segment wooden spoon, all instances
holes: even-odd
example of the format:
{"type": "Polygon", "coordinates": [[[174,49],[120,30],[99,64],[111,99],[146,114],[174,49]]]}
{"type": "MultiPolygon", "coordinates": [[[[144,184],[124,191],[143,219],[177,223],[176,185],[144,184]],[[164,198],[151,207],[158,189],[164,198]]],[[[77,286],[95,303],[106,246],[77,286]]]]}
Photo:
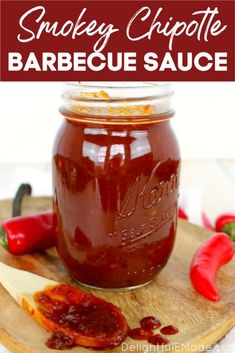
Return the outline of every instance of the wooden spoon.
{"type": "Polygon", "coordinates": [[[127,335],[128,327],[126,320],[119,308],[109,302],[73,287],[65,285],[31,273],[13,268],[0,262],[0,282],[9,293],[32,317],[36,321],[42,326],[54,334],[51,339],[49,348],[54,348],[66,342],[70,348],[74,345],[97,348],[110,348],[120,345],[127,335]],[[36,302],[35,295],[43,296],[40,303],[36,302]],[[62,315],[55,320],[56,315],[62,315]],[[55,311],[53,311],[49,314],[53,307],[55,311]],[[73,339],[68,341],[67,338],[73,339]],[[58,301],[60,302],[58,309],[58,301]]]}
{"type": "Polygon", "coordinates": [[[13,268],[0,262],[0,282],[2,285],[17,302],[21,306],[25,308],[26,302],[31,310],[37,310],[36,305],[34,298],[35,292],[42,291],[45,287],[50,286],[54,286],[59,284],[58,282],[24,271],[13,268]]]}

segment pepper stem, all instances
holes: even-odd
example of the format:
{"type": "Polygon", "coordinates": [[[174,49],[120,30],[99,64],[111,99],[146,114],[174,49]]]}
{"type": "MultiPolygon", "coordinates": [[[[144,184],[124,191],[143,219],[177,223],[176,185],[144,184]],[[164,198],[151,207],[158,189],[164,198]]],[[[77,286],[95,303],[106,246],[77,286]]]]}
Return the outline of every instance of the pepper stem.
{"type": "Polygon", "coordinates": [[[229,222],[231,223],[227,223],[222,229],[222,232],[224,232],[229,235],[230,239],[233,241],[235,241],[235,222],[229,222]]]}
{"type": "Polygon", "coordinates": [[[1,245],[4,249],[8,250],[8,243],[7,234],[5,230],[1,225],[0,228],[0,247],[1,245]]]}

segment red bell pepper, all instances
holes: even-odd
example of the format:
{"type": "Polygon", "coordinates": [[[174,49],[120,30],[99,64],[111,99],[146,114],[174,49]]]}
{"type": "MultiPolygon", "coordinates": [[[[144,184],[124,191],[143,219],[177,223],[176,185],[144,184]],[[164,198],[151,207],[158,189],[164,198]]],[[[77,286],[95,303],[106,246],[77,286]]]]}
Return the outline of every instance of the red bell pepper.
{"type": "Polygon", "coordinates": [[[224,214],[220,216],[216,219],[215,227],[217,232],[223,232],[229,235],[229,236],[232,241],[235,241],[235,214],[233,213],[227,213],[229,214],[224,214]]]}
{"type": "Polygon", "coordinates": [[[190,277],[192,284],[196,291],[206,298],[212,301],[219,301],[221,297],[216,287],[216,274],[220,267],[224,265],[229,262],[232,258],[234,253],[232,243],[228,235],[224,233],[216,233],[200,246],[193,258],[190,268],[190,277]]]}
{"type": "Polygon", "coordinates": [[[0,244],[11,253],[16,255],[20,255],[29,253],[38,250],[45,249],[51,247],[55,245],[55,233],[56,225],[54,213],[50,211],[40,213],[28,216],[21,216],[12,218],[4,221],[1,226],[0,231],[0,244]]]}

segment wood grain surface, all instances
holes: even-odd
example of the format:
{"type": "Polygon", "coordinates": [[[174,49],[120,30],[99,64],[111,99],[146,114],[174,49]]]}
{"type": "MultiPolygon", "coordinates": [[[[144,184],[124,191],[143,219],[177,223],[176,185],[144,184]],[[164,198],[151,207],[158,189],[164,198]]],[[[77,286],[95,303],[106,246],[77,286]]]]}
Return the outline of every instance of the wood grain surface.
{"type": "MultiPolygon", "coordinates": [[[[87,290],[98,296],[109,300],[120,308],[126,316],[130,327],[137,327],[140,319],[148,315],[154,315],[165,325],[172,324],[177,326],[181,331],[176,335],[168,337],[171,344],[163,348],[151,347],[144,341],[135,341],[127,338],[124,345],[108,351],[113,353],[122,352],[150,352],[157,351],[180,352],[198,352],[217,341],[235,324],[235,260],[222,268],[217,278],[218,287],[223,299],[218,303],[212,303],[197,294],[190,285],[188,274],[188,270],[191,258],[201,242],[209,236],[210,232],[181,220],[179,220],[176,244],[169,262],[165,268],[151,284],[136,290],[123,292],[118,292],[87,290]]],[[[49,334],[29,317],[14,301],[2,287],[0,287],[0,341],[13,353],[48,353],[53,351],[44,346],[49,334]]],[[[76,284],[70,280],[58,258],[55,249],[24,256],[12,256],[1,248],[0,253],[0,260],[9,265],[22,269],[59,281],[76,284]]],[[[33,198],[29,197],[24,200],[23,210],[26,214],[50,208],[51,202],[50,198],[33,198]]],[[[11,200],[0,201],[0,221],[10,216],[11,200]]],[[[84,353],[92,351],[81,347],[77,347],[65,352],[84,353]]]]}

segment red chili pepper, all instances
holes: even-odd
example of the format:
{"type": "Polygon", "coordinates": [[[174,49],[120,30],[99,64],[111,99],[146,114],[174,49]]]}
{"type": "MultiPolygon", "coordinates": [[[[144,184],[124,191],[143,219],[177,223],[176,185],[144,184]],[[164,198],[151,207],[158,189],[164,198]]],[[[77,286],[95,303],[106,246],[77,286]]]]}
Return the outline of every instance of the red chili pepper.
{"type": "Polygon", "coordinates": [[[220,267],[226,264],[232,259],[233,255],[233,248],[232,243],[230,239],[227,234],[223,233],[216,233],[200,246],[193,258],[190,268],[190,277],[192,284],[197,292],[206,298],[212,301],[219,301],[221,297],[216,287],[216,274],[220,267]]]}
{"type": "Polygon", "coordinates": [[[183,219],[188,220],[188,216],[183,209],[179,207],[178,210],[178,217],[183,219]]]}
{"type": "Polygon", "coordinates": [[[203,211],[201,215],[202,219],[202,224],[203,222],[204,227],[210,230],[215,231],[215,230],[211,222],[205,212],[203,211]]]}
{"type": "Polygon", "coordinates": [[[224,214],[220,216],[216,219],[215,227],[217,232],[223,232],[229,235],[230,239],[233,241],[235,241],[235,214],[229,213],[231,214],[224,214]]]}
{"type": "Polygon", "coordinates": [[[51,247],[55,245],[55,227],[56,227],[54,214],[51,210],[46,212],[40,213],[34,215],[14,217],[3,222],[0,231],[0,244],[11,253],[16,255],[20,255],[29,253],[38,250],[45,249],[51,247]]]}

